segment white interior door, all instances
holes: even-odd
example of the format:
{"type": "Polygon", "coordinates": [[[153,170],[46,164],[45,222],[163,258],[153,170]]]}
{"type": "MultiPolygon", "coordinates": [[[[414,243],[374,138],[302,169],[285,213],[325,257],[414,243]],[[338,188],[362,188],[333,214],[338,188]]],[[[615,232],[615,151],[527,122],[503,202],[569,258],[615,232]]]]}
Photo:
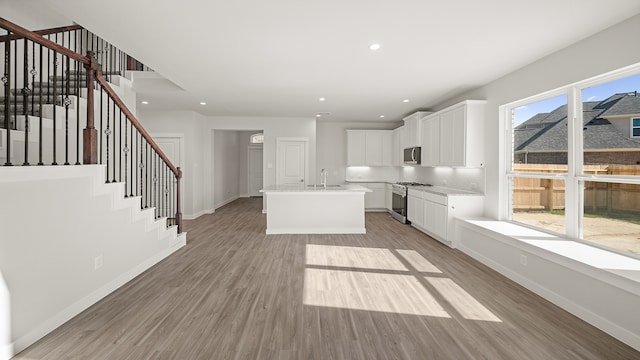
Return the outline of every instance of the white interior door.
{"type": "Polygon", "coordinates": [[[303,140],[282,140],[278,139],[278,145],[277,172],[278,176],[277,180],[278,184],[295,184],[306,183],[306,151],[307,141],[303,140]]]}
{"type": "Polygon", "coordinates": [[[249,196],[263,196],[259,191],[263,188],[263,148],[255,148],[249,147],[248,152],[248,192],[249,196]]]}

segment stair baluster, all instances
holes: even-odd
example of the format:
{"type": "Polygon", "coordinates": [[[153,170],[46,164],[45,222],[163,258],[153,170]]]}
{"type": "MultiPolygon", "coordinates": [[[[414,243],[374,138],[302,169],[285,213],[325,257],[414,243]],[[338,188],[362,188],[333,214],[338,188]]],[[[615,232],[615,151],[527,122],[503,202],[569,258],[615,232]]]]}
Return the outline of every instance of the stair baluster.
{"type": "Polygon", "coordinates": [[[165,218],[167,226],[177,225],[178,231],[182,232],[180,201],[180,179],[183,173],[174,166],[121,100],[108,82],[113,74],[122,74],[127,65],[138,69],[142,65],[107,42],[77,26],[31,32],[0,18],[0,28],[7,30],[7,35],[0,36],[0,46],[4,46],[3,81],[4,98],[0,105],[5,107],[0,113],[0,126],[4,127],[0,144],[6,152],[6,166],[12,166],[12,159],[24,157],[23,165],[28,166],[35,162],[30,131],[36,123],[33,117],[38,115],[38,145],[37,164],[42,166],[46,162],[52,165],[58,165],[58,151],[64,151],[64,165],[70,165],[73,136],[75,131],[76,164],[80,165],[81,151],[84,164],[104,164],[106,169],[106,182],[124,182],[125,197],[139,196],[141,209],[155,208],[155,219],[165,218]],[[86,123],[81,133],[80,95],[85,84],[87,89],[86,102],[87,106],[86,123]],[[24,141],[24,154],[12,152],[14,141],[24,141]],[[87,56],[80,55],[75,51],[87,51],[87,56]],[[95,103],[95,95],[100,96],[100,104],[95,103]],[[60,117],[64,108],[64,127],[60,117]],[[102,66],[97,62],[95,54],[101,59],[102,66]],[[21,67],[18,60],[19,53],[23,63],[21,67]],[[86,78],[82,78],[82,69],[86,72],[86,78]],[[69,107],[75,103],[75,113],[69,107]],[[95,119],[97,111],[101,118],[95,119]],[[76,115],[75,123],[70,117],[76,115]],[[59,142],[64,134],[64,143],[59,142]],[[50,123],[53,129],[47,130],[50,123]]]}

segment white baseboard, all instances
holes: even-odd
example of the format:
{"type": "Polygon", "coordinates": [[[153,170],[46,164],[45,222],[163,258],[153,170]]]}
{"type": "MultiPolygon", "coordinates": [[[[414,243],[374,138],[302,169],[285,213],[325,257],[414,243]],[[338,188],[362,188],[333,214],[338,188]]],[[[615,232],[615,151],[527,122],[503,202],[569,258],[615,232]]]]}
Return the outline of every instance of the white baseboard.
{"type": "Polygon", "coordinates": [[[193,220],[203,215],[215,213],[215,209],[205,209],[203,210],[202,210],[193,214],[183,214],[183,219],[186,220],[193,220]]]}
{"type": "Polygon", "coordinates": [[[222,202],[218,204],[214,205],[215,209],[217,209],[234,201],[240,198],[240,196],[235,196],[222,202]]]}
{"type": "Polygon", "coordinates": [[[66,308],[42,323],[31,331],[14,342],[4,346],[3,352],[8,352],[9,356],[4,358],[5,353],[0,353],[0,360],[5,360],[10,358],[20,352],[77,315],[139,275],[170,255],[174,252],[186,245],[186,236],[179,236],[180,240],[172,246],[167,248],[143,262],[81,299],[66,308]]]}
{"type": "Polygon", "coordinates": [[[267,228],[266,234],[365,234],[367,229],[363,228],[295,228],[271,229],[267,228]]]}

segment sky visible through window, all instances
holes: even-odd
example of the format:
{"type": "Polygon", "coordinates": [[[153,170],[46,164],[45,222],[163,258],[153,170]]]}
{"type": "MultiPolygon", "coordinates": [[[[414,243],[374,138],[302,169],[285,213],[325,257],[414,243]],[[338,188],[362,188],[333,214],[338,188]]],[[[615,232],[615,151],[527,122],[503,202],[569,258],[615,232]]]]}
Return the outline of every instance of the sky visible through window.
{"type": "MultiPolygon", "coordinates": [[[[603,100],[617,93],[625,93],[637,91],[640,92],[640,74],[632,76],[592,87],[583,89],[582,94],[583,101],[598,101],[603,100]]],[[[558,107],[567,103],[567,98],[564,94],[553,98],[533,103],[514,109],[514,127],[522,123],[538,113],[547,113],[553,111],[558,107]]]]}

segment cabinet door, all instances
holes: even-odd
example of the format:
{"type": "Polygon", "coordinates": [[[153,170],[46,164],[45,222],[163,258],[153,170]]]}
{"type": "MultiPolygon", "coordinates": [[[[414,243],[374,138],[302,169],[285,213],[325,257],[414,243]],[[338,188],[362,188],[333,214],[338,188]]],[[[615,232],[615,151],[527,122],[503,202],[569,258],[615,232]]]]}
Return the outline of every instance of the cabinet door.
{"type": "Polygon", "coordinates": [[[383,146],[382,133],[378,131],[365,131],[365,164],[371,166],[382,165],[383,161],[383,146]]]}
{"type": "Polygon", "coordinates": [[[422,166],[436,166],[440,165],[440,116],[436,116],[426,119],[424,119],[422,125],[422,166]]]}
{"type": "Polygon", "coordinates": [[[451,166],[466,166],[465,156],[466,136],[465,120],[466,108],[462,107],[452,111],[452,140],[450,152],[451,152],[451,166]]]}
{"type": "Polygon", "coordinates": [[[445,240],[448,240],[447,237],[448,218],[447,215],[447,206],[445,205],[433,203],[430,202],[431,206],[433,206],[434,210],[435,226],[433,231],[435,235],[440,237],[445,240]]]}
{"type": "Polygon", "coordinates": [[[404,148],[404,132],[405,128],[403,126],[393,130],[392,149],[393,158],[392,165],[395,166],[402,166],[404,163],[404,156],[403,152],[404,148]]]}
{"type": "Polygon", "coordinates": [[[407,213],[407,218],[415,225],[424,228],[424,200],[418,197],[408,196],[407,213]]]}
{"type": "Polygon", "coordinates": [[[454,124],[454,117],[452,111],[449,111],[440,115],[440,129],[441,139],[439,148],[440,150],[440,165],[449,166],[453,164],[453,158],[454,124]]]}
{"type": "Polygon", "coordinates": [[[372,190],[372,192],[365,193],[365,209],[384,209],[386,204],[385,203],[385,183],[368,183],[362,185],[372,190]]]}
{"type": "Polygon", "coordinates": [[[393,205],[392,201],[393,197],[392,187],[391,184],[385,184],[385,207],[388,211],[392,211],[392,207],[393,205]]]}
{"type": "Polygon", "coordinates": [[[439,237],[442,239],[447,240],[447,206],[426,200],[424,202],[424,229],[428,231],[434,235],[439,237]]]}
{"type": "Polygon", "coordinates": [[[347,165],[355,166],[360,165],[365,165],[365,131],[358,131],[348,130],[347,133],[347,165]]]}
{"type": "Polygon", "coordinates": [[[403,150],[404,148],[420,146],[420,120],[416,117],[409,119],[405,120],[405,140],[403,146],[403,150]]]}
{"type": "Polygon", "coordinates": [[[386,166],[392,166],[393,164],[392,158],[393,154],[393,133],[390,131],[382,131],[382,161],[381,165],[386,166]]]}
{"type": "Polygon", "coordinates": [[[418,221],[417,215],[424,212],[418,210],[418,206],[422,207],[422,199],[412,196],[407,196],[407,219],[412,223],[417,225],[422,222],[422,220],[418,221]]]}

